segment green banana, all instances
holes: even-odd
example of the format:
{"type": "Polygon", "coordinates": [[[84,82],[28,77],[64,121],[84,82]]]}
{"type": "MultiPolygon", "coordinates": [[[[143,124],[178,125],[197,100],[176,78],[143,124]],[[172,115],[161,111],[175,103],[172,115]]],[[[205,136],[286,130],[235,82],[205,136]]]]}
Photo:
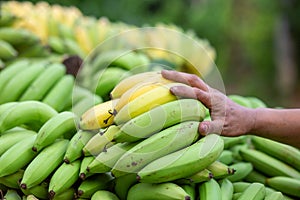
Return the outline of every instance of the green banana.
{"type": "Polygon", "coordinates": [[[191,184],[204,182],[209,180],[213,178],[213,174],[208,169],[204,169],[188,177],[181,178],[177,180],[173,181],[176,183],[181,184],[191,184]]]}
{"type": "Polygon", "coordinates": [[[230,200],[232,199],[234,190],[232,182],[230,181],[226,178],[224,179],[222,179],[220,184],[221,194],[221,199],[224,200],[230,200]]]}
{"type": "Polygon", "coordinates": [[[25,196],[26,200],[40,200],[38,198],[31,194],[29,195],[26,197],[25,196]]]}
{"type": "Polygon", "coordinates": [[[119,200],[119,198],[113,193],[109,191],[105,190],[99,190],[97,191],[92,195],[91,200],[100,200],[98,199],[105,200],[119,200]]]}
{"type": "Polygon", "coordinates": [[[39,153],[29,164],[26,168],[22,179],[20,185],[21,188],[24,189],[30,188],[41,183],[44,180],[63,162],[63,157],[69,142],[68,140],[64,139],[62,139],[48,146],[39,153]]]}
{"type": "Polygon", "coordinates": [[[18,171],[18,170],[22,168],[32,161],[32,160],[36,155],[35,153],[31,151],[31,148],[35,139],[36,139],[36,135],[34,135],[26,138],[27,139],[22,140],[14,145],[5,152],[0,158],[1,167],[0,168],[0,177],[1,177],[12,174],[18,171]]]}
{"type": "Polygon", "coordinates": [[[233,160],[233,155],[232,151],[228,150],[223,150],[219,158],[218,159],[219,161],[223,163],[228,165],[232,164],[234,159],[233,160]]]}
{"type": "Polygon", "coordinates": [[[140,142],[135,146],[125,153],[116,163],[111,171],[114,176],[117,177],[126,173],[135,173],[148,164],[152,161],[166,155],[181,149],[190,145],[197,140],[199,136],[198,132],[199,122],[193,121],[186,121],[163,130],[140,142]]]}
{"type": "Polygon", "coordinates": [[[80,169],[78,174],[81,179],[84,180],[88,177],[92,175],[92,173],[89,173],[87,170],[88,165],[95,160],[95,157],[93,156],[87,156],[83,158],[80,166],[80,169]]]}
{"type": "MultiPolygon", "coordinates": [[[[79,57],[83,58],[85,57],[85,53],[84,52],[80,47],[77,42],[69,38],[64,38],[63,41],[62,41],[66,51],[63,53],[66,53],[74,55],[74,54],[79,56],[79,57]]],[[[74,36],[74,33],[73,34],[74,36]]]]}
{"type": "Polygon", "coordinates": [[[21,188],[19,186],[19,182],[23,176],[24,172],[24,170],[23,169],[19,169],[18,171],[12,174],[6,176],[0,177],[0,184],[2,184],[10,188],[17,189],[21,188]]]}
{"type": "Polygon", "coordinates": [[[227,165],[221,162],[216,160],[211,164],[208,167],[207,165],[207,169],[212,173],[214,179],[217,180],[225,178],[229,176],[231,176],[235,173],[235,169],[232,166],[230,167],[227,165]]]}
{"type": "Polygon", "coordinates": [[[37,185],[30,188],[26,188],[26,189],[21,188],[21,191],[24,193],[22,194],[29,195],[33,195],[37,198],[42,199],[48,199],[48,189],[49,183],[47,181],[43,181],[43,182],[37,185]]]}
{"type": "Polygon", "coordinates": [[[295,169],[300,170],[300,150],[296,148],[289,145],[285,144],[272,140],[256,136],[252,136],[254,137],[251,137],[251,141],[255,148],[267,154],[284,162],[295,168],[295,169]]]}
{"type": "Polygon", "coordinates": [[[86,170],[90,173],[102,173],[109,172],[115,164],[120,158],[123,155],[130,149],[134,147],[137,144],[135,143],[117,143],[110,147],[105,151],[102,152],[88,165],[86,170]]]}
{"type": "Polygon", "coordinates": [[[115,134],[119,131],[119,127],[115,125],[110,125],[105,131],[104,129],[104,133],[102,132],[98,133],[91,138],[83,148],[83,152],[85,156],[93,155],[96,156],[99,154],[109,146],[110,146],[111,142],[112,141],[115,134]]]}
{"type": "Polygon", "coordinates": [[[119,142],[132,142],[149,137],[150,135],[160,131],[166,128],[181,122],[188,121],[202,121],[204,117],[205,113],[205,108],[201,102],[197,100],[191,99],[181,99],[179,100],[173,101],[154,108],[130,120],[120,127],[120,132],[114,137],[114,141],[119,142]]]}
{"type": "Polygon", "coordinates": [[[247,136],[230,137],[223,136],[221,136],[224,141],[224,149],[229,149],[234,146],[238,144],[244,144],[247,139],[247,136]]]}
{"type": "Polygon", "coordinates": [[[25,29],[18,29],[11,27],[4,27],[0,29],[0,40],[3,40],[9,43],[14,46],[18,47],[23,46],[27,46],[36,44],[40,42],[40,40],[38,36],[29,31],[25,29]]]}
{"type": "Polygon", "coordinates": [[[18,51],[12,46],[13,45],[5,41],[0,39],[0,58],[4,60],[9,60],[14,58],[18,55],[18,51]]]}
{"type": "Polygon", "coordinates": [[[23,101],[25,102],[20,102],[13,106],[5,112],[0,116],[0,134],[1,134],[5,131],[17,126],[19,126],[28,123],[33,123],[37,124],[41,126],[48,120],[58,114],[57,113],[52,107],[51,107],[46,104],[43,103],[38,101],[23,101]]]}
{"type": "Polygon", "coordinates": [[[18,102],[6,102],[8,103],[1,104],[0,107],[0,115],[1,115],[9,109],[18,104],[18,102]]]}
{"type": "Polygon", "coordinates": [[[70,163],[83,156],[83,154],[82,150],[85,145],[95,134],[91,132],[83,131],[79,130],[71,139],[65,154],[64,157],[64,162],[66,163],[70,163]]]}
{"type": "Polygon", "coordinates": [[[254,168],[259,171],[269,176],[285,176],[292,177],[298,179],[300,179],[300,172],[299,172],[290,166],[264,153],[257,150],[251,149],[241,149],[240,152],[244,160],[248,162],[251,162],[254,168]]]}
{"type": "Polygon", "coordinates": [[[54,85],[60,78],[62,78],[66,71],[65,67],[62,64],[56,63],[49,65],[45,71],[38,76],[26,90],[20,98],[19,100],[21,101],[30,100],[41,100],[54,85]]]}
{"type": "Polygon", "coordinates": [[[223,149],[224,145],[223,141],[219,135],[211,133],[190,146],[183,149],[167,155],[160,158],[152,162],[146,166],[138,172],[138,177],[141,182],[151,182],[156,183],[174,180],[192,175],[199,171],[204,169],[215,161],[220,155],[223,149]]]}
{"type": "MultiPolygon", "coordinates": [[[[86,111],[94,106],[103,102],[103,101],[102,97],[99,96],[94,94],[90,94],[90,95],[85,97],[78,102],[76,103],[73,102],[72,109],[71,107],[72,112],[76,114],[78,116],[82,116],[86,111]]],[[[74,94],[72,95],[74,96],[74,94]]],[[[73,98],[74,101],[74,97],[73,98]]]]}
{"type": "Polygon", "coordinates": [[[19,17],[18,17],[14,14],[9,11],[4,10],[6,9],[1,9],[0,27],[3,28],[7,26],[11,26],[13,23],[17,21],[19,17]]]}
{"type": "Polygon", "coordinates": [[[43,102],[49,105],[58,111],[62,111],[66,104],[68,104],[69,103],[65,100],[71,99],[72,91],[74,84],[74,78],[72,75],[68,75],[63,76],[52,88],[48,93],[43,99],[42,102],[43,102]]]}
{"type": "Polygon", "coordinates": [[[243,106],[248,108],[252,108],[252,104],[250,100],[246,97],[240,95],[232,94],[227,96],[229,97],[229,98],[236,103],[243,106]]]}
{"type": "Polygon", "coordinates": [[[5,194],[3,199],[8,200],[20,200],[22,199],[18,193],[18,191],[14,189],[8,189],[6,193],[7,194],[5,194]]]}
{"type": "Polygon", "coordinates": [[[55,36],[50,36],[47,41],[47,43],[52,52],[59,53],[59,54],[63,54],[67,51],[63,41],[63,38],[62,38],[55,36]]]}
{"type": "Polygon", "coordinates": [[[280,192],[273,192],[273,193],[266,195],[264,200],[285,200],[285,199],[282,193],[280,192]]]}
{"type": "Polygon", "coordinates": [[[31,135],[36,135],[36,132],[29,130],[23,129],[19,129],[13,130],[15,129],[11,129],[9,130],[4,132],[0,137],[0,145],[1,147],[0,152],[0,156],[7,150],[15,144],[23,140],[28,137],[33,136],[31,135]]]}
{"type": "Polygon", "coordinates": [[[222,195],[220,186],[216,180],[215,179],[211,179],[211,180],[204,182],[201,184],[200,184],[198,188],[199,194],[201,200],[220,200],[222,199],[222,195]]]}
{"type": "Polygon", "coordinates": [[[129,189],[128,193],[127,200],[150,200],[148,199],[155,200],[186,200],[190,199],[190,197],[184,189],[175,183],[168,182],[166,183],[155,184],[149,183],[138,183],[134,185],[129,189]]]}
{"type": "Polygon", "coordinates": [[[123,176],[118,177],[114,179],[114,191],[119,198],[121,200],[125,200],[127,199],[127,195],[130,188],[132,186],[138,182],[136,178],[136,174],[134,173],[130,174],[127,174],[123,176]]]}
{"type": "Polygon", "coordinates": [[[99,190],[102,190],[109,189],[111,186],[113,178],[110,174],[106,173],[102,173],[100,174],[96,174],[92,176],[81,182],[81,183],[78,187],[77,193],[78,197],[83,198],[91,198],[94,193],[99,190]]]}
{"type": "Polygon", "coordinates": [[[243,181],[239,181],[235,182],[232,182],[234,190],[234,193],[241,193],[250,186],[251,183],[243,181]]]}
{"type": "Polygon", "coordinates": [[[112,65],[131,71],[131,70],[137,73],[145,72],[148,68],[148,64],[150,64],[150,61],[148,57],[144,54],[132,51],[130,52],[119,56],[114,60],[112,61],[112,65]]]}
{"type": "Polygon", "coordinates": [[[249,148],[249,144],[245,143],[243,144],[239,144],[235,145],[229,149],[232,153],[233,158],[234,162],[238,162],[238,161],[242,162],[243,160],[242,155],[241,157],[240,150],[242,149],[249,148]]]}
{"type": "Polygon", "coordinates": [[[266,181],[266,184],[270,187],[279,191],[285,194],[289,195],[293,197],[300,197],[299,189],[300,187],[300,180],[294,178],[282,176],[275,176],[270,178],[269,177],[266,181]]]}
{"type": "Polygon", "coordinates": [[[256,97],[246,97],[250,102],[252,108],[266,108],[267,106],[262,100],[256,97]]]}
{"type": "Polygon", "coordinates": [[[262,200],[264,199],[266,194],[265,187],[263,184],[259,183],[251,183],[242,193],[240,197],[237,199],[242,200],[262,200]]]}
{"type": "Polygon", "coordinates": [[[74,187],[70,187],[72,188],[69,188],[66,190],[60,193],[55,195],[52,199],[53,200],[69,200],[77,198],[75,197],[76,191],[74,187]]]}
{"type": "Polygon", "coordinates": [[[196,200],[196,188],[195,184],[183,184],[185,185],[180,185],[185,191],[189,196],[190,198],[190,200],[196,200]]]}
{"type": "Polygon", "coordinates": [[[72,134],[76,132],[76,117],[74,113],[67,111],[65,111],[58,114],[47,121],[40,129],[37,134],[37,137],[33,145],[32,150],[36,152],[40,151],[47,146],[55,142],[55,140],[61,137],[65,134],[71,132],[72,134]]]}
{"type": "Polygon", "coordinates": [[[55,197],[55,195],[60,193],[63,192],[69,188],[73,186],[73,185],[78,179],[78,175],[80,168],[81,161],[79,160],[77,160],[69,164],[63,163],[56,169],[54,173],[51,177],[49,184],[48,191],[51,198],[55,197]]]}
{"type": "Polygon", "coordinates": [[[32,64],[28,66],[25,70],[22,70],[13,77],[6,85],[2,90],[1,94],[0,95],[0,104],[8,102],[15,101],[19,100],[19,99],[24,92],[37,77],[46,69],[48,62],[46,61],[37,61],[32,64]]]}
{"type": "Polygon", "coordinates": [[[260,183],[265,184],[266,182],[267,177],[263,174],[255,170],[252,170],[244,179],[245,181],[250,182],[256,182],[260,183]]]}
{"type": "Polygon", "coordinates": [[[246,177],[246,176],[250,174],[253,169],[253,164],[252,166],[251,162],[238,162],[231,165],[230,164],[230,168],[234,170],[234,173],[231,175],[227,177],[231,182],[235,182],[240,181],[246,177]]]}
{"type": "Polygon", "coordinates": [[[234,193],[232,199],[233,200],[238,200],[242,193],[234,193]]]}
{"type": "Polygon", "coordinates": [[[29,59],[22,59],[17,61],[16,61],[8,65],[2,70],[0,72],[0,84],[2,88],[2,89],[0,92],[1,95],[3,89],[12,78],[22,71],[27,69],[28,66],[30,62],[29,59]]]}

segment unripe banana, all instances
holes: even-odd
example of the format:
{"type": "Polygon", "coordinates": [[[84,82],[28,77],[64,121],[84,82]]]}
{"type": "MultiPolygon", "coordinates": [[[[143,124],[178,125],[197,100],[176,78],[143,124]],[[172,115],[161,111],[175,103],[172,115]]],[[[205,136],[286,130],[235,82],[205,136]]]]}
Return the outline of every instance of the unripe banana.
{"type": "Polygon", "coordinates": [[[97,191],[92,195],[91,200],[100,200],[98,199],[105,200],[119,200],[119,198],[113,193],[109,191],[105,190],[99,190],[97,191]]]}
{"type": "Polygon", "coordinates": [[[212,173],[214,179],[216,180],[225,178],[229,176],[231,176],[235,173],[235,169],[232,166],[230,167],[227,165],[219,161],[214,161],[213,163],[208,166],[207,165],[207,169],[212,173]]]}
{"type": "Polygon", "coordinates": [[[181,178],[187,177],[192,175],[199,171],[204,169],[215,161],[220,155],[223,149],[224,145],[223,141],[219,135],[212,133],[202,138],[198,141],[190,146],[183,149],[167,155],[160,158],[152,162],[146,166],[140,171],[138,173],[138,177],[141,182],[149,182],[156,183],[174,180],[181,178]]]}
{"type": "Polygon", "coordinates": [[[132,174],[127,174],[123,176],[117,177],[114,180],[114,191],[119,198],[121,200],[125,200],[127,199],[127,195],[130,188],[132,186],[137,183],[136,174],[134,173],[132,174]]]}
{"type": "Polygon", "coordinates": [[[9,60],[14,58],[18,55],[18,51],[9,43],[5,41],[0,39],[0,58],[4,60],[9,60]]]}
{"type": "Polygon", "coordinates": [[[1,115],[7,111],[9,109],[18,104],[18,102],[6,102],[8,103],[1,104],[0,107],[0,115],[1,115]]]}
{"type": "Polygon", "coordinates": [[[24,172],[24,171],[25,170],[21,169],[16,172],[12,174],[6,176],[0,177],[0,184],[2,184],[10,188],[16,189],[20,189],[19,184],[19,182],[23,176],[24,172]]]}
{"type": "Polygon", "coordinates": [[[22,46],[26,45],[26,46],[35,44],[40,42],[40,40],[37,35],[36,35],[29,31],[25,29],[18,29],[11,27],[4,27],[0,29],[0,39],[5,41],[9,43],[14,46],[22,46]]]}
{"type": "Polygon", "coordinates": [[[200,184],[198,189],[199,191],[199,195],[201,200],[222,200],[222,195],[220,186],[216,180],[215,179],[211,179],[211,180],[204,182],[201,184],[200,184]]]}
{"type": "Polygon", "coordinates": [[[69,164],[64,163],[55,171],[50,180],[48,191],[51,198],[55,197],[55,195],[65,191],[66,190],[72,186],[78,179],[78,175],[80,168],[81,161],[79,160],[77,160],[69,164]]]}
{"type": "Polygon", "coordinates": [[[109,172],[115,164],[120,158],[123,155],[129,150],[137,144],[135,143],[118,143],[106,149],[107,150],[102,152],[88,165],[86,170],[90,173],[102,173],[109,172]]]}
{"type": "Polygon", "coordinates": [[[43,102],[49,105],[58,111],[58,112],[63,111],[64,107],[69,103],[66,100],[70,99],[71,101],[72,92],[74,84],[74,78],[72,75],[66,74],[68,75],[63,76],[51,89],[48,93],[43,99],[42,102],[43,102]]]}
{"type": "Polygon", "coordinates": [[[264,184],[266,184],[266,181],[267,177],[263,174],[255,170],[252,170],[244,179],[245,181],[250,182],[256,182],[264,184]]]}
{"type": "Polygon", "coordinates": [[[0,148],[1,146],[0,152],[0,156],[7,150],[15,144],[23,140],[28,137],[33,136],[31,135],[36,135],[36,132],[30,130],[24,129],[15,129],[17,130],[12,129],[11,130],[5,131],[0,137],[0,148]]]}
{"type": "Polygon", "coordinates": [[[74,187],[70,187],[72,188],[69,188],[66,190],[60,193],[55,195],[52,199],[53,200],[66,200],[75,199],[76,197],[76,191],[74,187]]]}
{"type": "Polygon", "coordinates": [[[222,200],[232,200],[234,190],[232,182],[230,181],[226,178],[222,180],[221,181],[220,185],[222,200]]]}
{"type": "Polygon", "coordinates": [[[183,184],[185,185],[180,185],[190,197],[190,200],[196,200],[196,185],[194,184],[183,184]]]}
{"type": "Polygon", "coordinates": [[[266,195],[264,200],[285,200],[285,199],[282,193],[280,192],[273,192],[273,193],[266,195]]]}
{"type": "Polygon", "coordinates": [[[209,180],[213,178],[213,174],[207,169],[203,169],[205,170],[202,170],[188,177],[180,178],[182,179],[175,180],[175,183],[182,184],[192,184],[204,182],[209,180]]]}
{"type": "Polygon", "coordinates": [[[247,189],[250,185],[252,183],[241,181],[236,181],[238,182],[233,182],[234,193],[241,193],[247,189]]]}
{"type": "Polygon", "coordinates": [[[82,180],[84,180],[88,177],[92,175],[94,174],[88,172],[87,169],[88,165],[92,163],[91,162],[95,160],[95,157],[93,156],[86,156],[82,159],[81,163],[80,168],[78,175],[82,180]]]}
{"type": "Polygon", "coordinates": [[[249,99],[246,97],[240,95],[236,95],[232,94],[227,96],[229,97],[229,98],[236,103],[243,106],[248,108],[252,108],[252,105],[249,99]]]}
{"type": "Polygon", "coordinates": [[[83,148],[87,143],[95,134],[91,132],[83,131],[79,130],[71,139],[69,143],[68,147],[64,156],[64,162],[66,163],[70,163],[83,156],[82,148],[83,150],[83,148]]]}
{"type": "Polygon", "coordinates": [[[245,161],[251,162],[255,169],[269,176],[286,176],[298,179],[300,179],[300,173],[296,170],[290,166],[264,153],[257,150],[251,149],[241,149],[240,152],[242,156],[245,161]]]}
{"type": "Polygon", "coordinates": [[[70,132],[73,133],[76,131],[76,126],[75,122],[76,118],[75,114],[71,112],[66,111],[58,114],[47,121],[40,129],[37,134],[37,137],[33,145],[32,150],[36,152],[40,151],[47,146],[55,142],[55,140],[61,137],[65,134],[70,132]]]}
{"type": "Polygon", "coordinates": [[[295,178],[280,176],[277,176],[269,178],[266,180],[266,184],[270,187],[275,189],[285,194],[290,195],[293,197],[300,197],[300,191],[299,193],[300,184],[300,180],[295,178]]]}
{"type": "Polygon", "coordinates": [[[45,69],[45,71],[40,74],[31,84],[22,95],[19,100],[21,101],[28,100],[41,100],[51,89],[57,81],[61,78],[62,78],[66,71],[66,69],[62,64],[56,63],[52,64],[45,69]]]}
{"type": "Polygon", "coordinates": [[[238,199],[241,200],[262,200],[264,199],[266,194],[265,187],[263,184],[259,183],[252,183],[247,187],[248,188],[244,190],[241,195],[238,199]]]}
{"type": "Polygon", "coordinates": [[[16,105],[7,110],[7,111],[0,116],[0,134],[5,131],[14,127],[22,125],[28,123],[34,123],[40,126],[41,126],[48,120],[54,116],[58,113],[51,107],[46,104],[43,103],[38,101],[23,101],[25,102],[20,102],[16,105]]]}
{"type": "Polygon", "coordinates": [[[246,140],[247,140],[247,136],[230,137],[228,137],[222,136],[222,138],[224,141],[224,149],[231,149],[229,148],[233,147],[238,144],[245,144],[246,140]]]}
{"type": "Polygon", "coordinates": [[[46,69],[48,62],[46,61],[37,61],[32,64],[28,66],[25,70],[21,70],[21,72],[17,73],[3,88],[0,94],[0,104],[8,102],[15,101],[19,100],[19,99],[24,92],[37,77],[46,69]]]}
{"type": "Polygon", "coordinates": [[[188,121],[175,125],[163,130],[140,142],[135,146],[125,153],[117,162],[113,167],[111,171],[114,176],[117,177],[126,173],[135,173],[148,164],[156,159],[169,154],[173,152],[177,151],[192,144],[197,140],[199,136],[198,131],[199,122],[193,121],[188,121]]]}
{"type": "Polygon", "coordinates": [[[68,140],[60,140],[48,146],[39,153],[31,162],[26,168],[21,182],[20,187],[24,189],[30,188],[41,183],[44,180],[63,162],[63,157],[64,155],[69,142],[68,140]]]}
{"type": "Polygon", "coordinates": [[[234,173],[231,175],[227,177],[231,182],[241,181],[243,179],[248,175],[250,174],[253,169],[253,165],[249,162],[237,162],[239,163],[235,163],[231,165],[230,164],[230,168],[234,170],[234,173]]]}
{"type": "Polygon", "coordinates": [[[103,128],[110,126],[113,122],[114,117],[113,114],[113,109],[115,105],[118,101],[118,99],[114,99],[116,100],[110,100],[99,104],[94,106],[88,110],[81,116],[80,121],[80,129],[85,130],[93,130],[103,128]]]}
{"type": "Polygon", "coordinates": [[[262,100],[256,97],[245,97],[249,100],[250,100],[251,107],[254,108],[266,108],[267,106],[262,100]]]}
{"type": "Polygon", "coordinates": [[[5,194],[3,199],[6,200],[20,200],[22,199],[19,195],[17,190],[12,189],[8,189],[6,193],[7,194],[5,194]]]}
{"type": "Polygon", "coordinates": [[[81,182],[81,184],[79,185],[77,193],[78,197],[83,198],[91,198],[94,193],[99,190],[104,190],[109,189],[110,186],[111,188],[111,182],[112,184],[113,177],[107,173],[103,173],[99,174],[96,174],[92,176],[81,182]]]}
{"type": "Polygon", "coordinates": [[[36,135],[33,135],[17,143],[7,150],[0,158],[1,167],[0,168],[0,177],[1,177],[12,174],[16,172],[25,166],[32,161],[32,160],[36,155],[35,153],[31,151],[31,148],[36,138],[36,135]]]}
{"type": "Polygon", "coordinates": [[[129,189],[128,193],[127,200],[150,200],[148,199],[155,200],[189,200],[190,196],[186,193],[184,189],[178,185],[170,182],[165,183],[156,184],[148,183],[138,183],[134,185],[129,189]]]}
{"type": "Polygon", "coordinates": [[[267,154],[284,162],[297,169],[298,170],[300,170],[300,150],[296,148],[289,145],[285,144],[272,140],[256,136],[252,136],[254,137],[251,137],[251,141],[255,148],[267,154]]]}
{"type": "Polygon", "coordinates": [[[33,195],[37,198],[42,199],[48,199],[48,188],[49,184],[47,180],[39,184],[30,188],[26,188],[26,189],[21,188],[21,191],[26,195],[33,195]]]}
{"type": "Polygon", "coordinates": [[[179,99],[181,100],[172,101],[164,104],[160,106],[154,108],[130,120],[120,127],[120,132],[115,135],[114,141],[119,142],[132,142],[149,137],[149,136],[175,124],[191,120],[192,121],[202,121],[204,117],[205,113],[205,108],[201,102],[197,100],[191,99],[179,99]]]}

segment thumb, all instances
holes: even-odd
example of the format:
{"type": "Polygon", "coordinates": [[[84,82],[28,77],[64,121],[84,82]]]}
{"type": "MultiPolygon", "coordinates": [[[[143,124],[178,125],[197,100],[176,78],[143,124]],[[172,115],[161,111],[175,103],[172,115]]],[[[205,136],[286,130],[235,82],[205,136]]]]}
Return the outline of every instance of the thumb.
{"type": "Polygon", "coordinates": [[[220,135],[221,135],[223,125],[224,124],[217,120],[213,121],[205,121],[201,122],[199,126],[199,130],[200,134],[204,136],[210,133],[216,133],[220,135]]]}

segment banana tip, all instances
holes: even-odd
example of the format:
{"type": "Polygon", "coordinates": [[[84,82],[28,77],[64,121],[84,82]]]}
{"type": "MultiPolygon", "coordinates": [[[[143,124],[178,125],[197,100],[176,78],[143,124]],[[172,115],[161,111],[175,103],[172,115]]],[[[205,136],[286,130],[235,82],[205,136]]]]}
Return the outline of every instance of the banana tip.
{"type": "Polygon", "coordinates": [[[34,146],[33,145],[32,150],[35,152],[37,152],[37,148],[34,146]]]}
{"type": "Polygon", "coordinates": [[[27,190],[27,185],[24,183],[22,183],[21,182],[20,187],[25,190],[26,188],[27,190]]]}
{"type": "Polygon", "coordinates": [[[50,190],[49,193],[50,198],[53,198],[55,196],[55,192],[52,190],[50,190]]]}
{"type": "Polygon", "coordinates": [[[185,196],[185,200],[191,200],[191,197],[189,196],[185,196]]]}
{"type": "Polygon", "coordinates": [[[64,161],[66,164],[69,164],[70,162],[68,158],[65,158],[64,161]]]}
{"type": "Polygon", "coordinates": [[[80,173],[80,175],[79,175],[82,180],[85,180],[86,176],[86,174],[84,173],[80,173]]]}
{"type": "Polygon", "coordinates": [[[139,182],[141,178],[138,174],[136,177],[137,182],[138,180],[139,182]]]}

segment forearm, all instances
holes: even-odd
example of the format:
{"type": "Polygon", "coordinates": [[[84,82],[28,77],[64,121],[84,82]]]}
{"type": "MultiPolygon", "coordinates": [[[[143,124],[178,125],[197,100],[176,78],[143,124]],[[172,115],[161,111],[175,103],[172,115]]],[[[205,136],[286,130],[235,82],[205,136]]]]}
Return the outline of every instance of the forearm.
{"type": "Polygon", "coordinates": [[[253,110],[255,117],[255,122],[253,127],[250,132],[250,133],[255,135],[260,136],[278,141],[295,146],[296,147],[300,148],[300,109],[277,109],[263,108],[259,108],[253,110]]]}

